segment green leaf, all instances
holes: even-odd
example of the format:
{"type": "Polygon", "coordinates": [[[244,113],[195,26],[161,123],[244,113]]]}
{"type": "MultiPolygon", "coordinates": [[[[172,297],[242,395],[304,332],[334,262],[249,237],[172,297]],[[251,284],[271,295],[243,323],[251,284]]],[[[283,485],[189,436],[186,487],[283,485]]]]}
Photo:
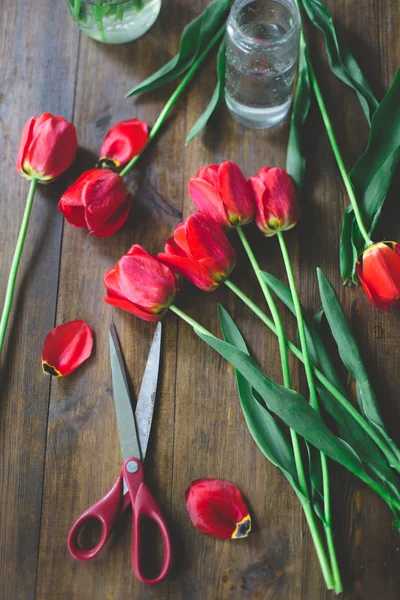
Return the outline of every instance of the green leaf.
{"type": "MultiPolygon", "coordinates": [[[[400,68],[390,88],[373,116],[368,144],[366,150],[358,160],[350,173],[350,176],[367,231],[371,237],[376,226],[396,168],[400,157],[400,68]]],[[[358,256],[365,249],[365,243],[355,220],[352,209],[348,207],[347,211],[349,215],[344,223],[341,242],[341,272],[345,281],[351,277],[356,281],[354,256],[358,256]]]]}
{"type": "Polygon", "coordinates": [[[357,344],[333,287],[320,268],[318,270],[318,279],[321,298],[326,317],[333,336],[336,342],[341,360],[357,383],[357,392],[360,409],[362,413],[379,434],[381,438],[393,454],[391,465],[399,470],[400,451],[388,435],[381,417],[375,395],[359,351],[357,344]]]}
{"type": "MultiPolygon", "coordinates": [[[[293,450],[287,438],[282,431],[275,419],[265,407],[263,402],[259,395],[251,386],[236,368],[235,372],[241,407],[249,430],[255,442],[266,457],[281,470],[299,496],[303,496],[299,486],[293,450]]],[[[218,305],[219,318],[224,339],[229,343],[248,355],[249,353],[241,333],[228,313],[222,306],[218,305]]]]}
{"type": "Polygon", "coordinates": [[[217,57],[217,84],[207,107],[190,131],[186,139],[186,144],[193,140],[206,125],[216,108],[224,101],[225,93],[225,86],[226,50],[226,40],[224,39],[220,45],[217,57]]]}
{"type": "Polygon", "coordinates": [[[302,36],[299,49],[299,59],[298,76],[291,118],[287,150],[286,165],[286,170],[292,178],[299,194],[302,188],[305,170],[305,158],[303,152],[303,137],[304,127],[309,111],[311,101],[310,84],[307,62],[307,52],[304,41],[302,36]]]}
{"type": "Polygon", "coordinates": [[[311,499],[313,506],[315,512],[324,525],[328,525],[325,514],[324,505],[323,482],[321,459],[321,454],[315,447],[307,443],[306,443],[309,467],[309,475],[311,483],[311,499]]]}
{"type": "Polygon", "coordinates": [[[365,472],[359,457],[348,444],[334,435],[325,424],[321,417],[308,403],[302,396],[293,390],[285,388],[267,376],[260,368],[253,359],[244,352],[194,326],[195,333],[235,367],[255,390],[261,395],[268,409],[284,421],[288,426],[296,431],[301,436],[329,457],[345,467],[364,480],[365,472]]]}
{"type": "Polygon", "coordinates": [[[210,40],[215,34],[226,16],[232,0],[212,0],[207,6],[203,12],[199,15],[184,28],[181,36],[179,53],[173,57],[170,61],[140,84],[127,93],[125,97],[155,89],[176,79],[189,69],[210,40]]]}
{"type": "Polygon", "coordinates": [[[340,247],[340,269],[342,278],[345,282],[352,277],[355,271],[355,264],[359,253],[358,253],[353,241],[352,230],[353,232],[354,214],[351,205],[349,205],[344,214],[341,234],[340,247]]]}
{"type": "MultiPolygon", "coordinates": [[[[386,459],[376,444],[365,431],[325,387],[316,379],[316,387],[323,406],[329,415],[335,420],[341,436],[357,453],[364,463],[368,465],[371,477],[384,482],[394,492],[399,495],[397,480],[386,459]]],[[[350,401],[333,365],[319,331],[321,319],[324,313],[322,307],[311,319],[303,313],[305,320],[306,332],[308,348],[311,361],[346,398],[350,401]]],[[[262,274],[268,286],[289,309],[295,316],[295,311],[290,290],[285,284],[270,274],[263,272],[262,274]]],[[[317,460],[312,461],[310,456],[310,474],[316,494],[320,494],[322,489],[317,487],[319,480],[317,460]]],[[[313,501],[319,501],[317,497],[313,501]]]]}
{"type": "Polygon", "coordinates": [[[331,15],[327,8],[317,0],[301,0],[307,14],[314,26],[321,30],[324,34],[327,54],[331,70],[340,80],[356,91],[358,97],[368,122],[370,122],[373,115],[379,104],[354,57],[350,52],[344,42],[340,41],[336,33],[331,15]]]}

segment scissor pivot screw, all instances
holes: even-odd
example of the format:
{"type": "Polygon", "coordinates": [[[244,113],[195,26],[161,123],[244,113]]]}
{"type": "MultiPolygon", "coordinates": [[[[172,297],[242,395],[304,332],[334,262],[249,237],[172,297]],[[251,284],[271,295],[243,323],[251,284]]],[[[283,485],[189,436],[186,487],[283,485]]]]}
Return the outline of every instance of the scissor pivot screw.
{"type": "Polygon", "coordinates": [[[134,461],[130,461],[130,463],[129,461],[126,468],[129,473],[134,473],[138,471],[139,467],[138,463],[134,461]]]}

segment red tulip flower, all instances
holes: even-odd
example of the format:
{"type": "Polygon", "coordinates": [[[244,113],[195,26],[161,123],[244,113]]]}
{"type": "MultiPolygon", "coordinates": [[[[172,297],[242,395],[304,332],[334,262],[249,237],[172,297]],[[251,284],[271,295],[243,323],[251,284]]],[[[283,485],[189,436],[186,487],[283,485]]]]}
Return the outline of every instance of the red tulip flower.
{"type": "Polygon", "coordinates": [[[147,123],[135,118],[128,120],[122,121],[113,126],[108,132],[105,137],[101,148],[99,166],[118,167],[128,162],[134,157],[143,151],[148,141],[148,128],[147,123]]]}
{"type": "Polygon", "coordinates": [[[104,284],[107,290],[107,296],[103,298],[106,303],[127,311],[147,321],[157,321],[164,316],[168,308],[174,301],[177,291],[176,277],[172,271],[155,257],[149,254],[138,245],[134,245],[118,262],[116,266],[107,271],[104,277],[104,284]]]}
{"type": "Polygon", "coordinates": [[[200,168],[195,177],[189,180],[189,192],[195,205],[198,210],[214,219],[220,226],[229,228],[240,226],[250,223],[254,217],[255,208],[251,188],[240,169],[233,161],[225,161],[220,166],[214,165],[200,168]]]}
{"type": "Polygon", "coordinates": [[[61,325],[51,330],[46,337],[42,353],[42,366],[45,373],[58,377],[68,375],[84,362],[91,354],[93,346],[93,336],[91,328],[83,320],[74,320],[61,325]]]}
{"type": "Polygon", "coordinates": [[[182,275],[203,291],[212,291],[222,283],[229,276],[235,265],[236,259],[236,254],[221,227],[207,215],[197,212],[190,216],[187,220],[176,227],[173,237],[167,240],[165,247],[165,252],[157,254],[159,259],[178,273],[182,275]]]}
{"type": "Polygon", "coordinates": [[[200,479],[192,482],[185,494],[186,506],[193,525],[202,532],[220,538],[237,539],[247,537],[251,529],[251,520],[248,509],[244,502],[241,492],[236,486],[228,481],[213,479],[200,479]]]}
{"type": "Polygon", "coordinates": [[[126,222],[132,203],[132,197],[128,192],[124,180],[116,173],[107,169],[92,169],[82,174],[66,191],[60,199],[58,207],[68,221],[76,227],[88,227],[89,233],[101,238],[108,237],[117,231],[126,222]]]}
{"type": "Polygon", "coordinates": [[[16,168],[22,176],[29,180],[34,178],[43,183],[47,183],[58,177],[71,166],[75,158],[77,150],[77,137],[74,125],[62,117],[53,115],[49,113],[44,113],[39,116],[30,118],[23,129],[16,161],[16,168]]]}
{"type": "Polygon", "coordinates": [[[274,235],[278,231],[283,231],[288,230],[295,226],[301,215],[301,212],[297,200],[295,188],[291,178],[285,170],[281,168],[275,168],[265,167],[258,172],[258,175],[250,178],[250,182],[252,187],[256,203],[256,222],[259,229],[268,237],[274,235]]]}
{"type": "Polygon", "coordinates": [[[356,271],[366,295],[372,304],[376,307],[385,310],[392,306],[399,304],[400,296],[400,244],[393,242],[380,242],[371,245],[361,254],[356,263],[356,271]]]}

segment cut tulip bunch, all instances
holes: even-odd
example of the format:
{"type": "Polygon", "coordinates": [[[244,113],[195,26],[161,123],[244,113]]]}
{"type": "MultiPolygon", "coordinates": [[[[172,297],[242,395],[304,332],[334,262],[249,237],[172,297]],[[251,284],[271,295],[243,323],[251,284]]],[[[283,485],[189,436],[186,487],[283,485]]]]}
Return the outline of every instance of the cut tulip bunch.
{"type": "MultiPolygon", "coordinates": [[[[235,366],[241,404],[250,432],[265,455],[283,471],[302,504],[327,586],[340,593],[342,587],[333,539],[327,456],[337,461],[363,480],[383,498],[398,517],[400,513],[400,488],[396,473],[400,473],[400,452],[388,435],[380,418],[376,400],[341,307],[328,281],[319,273],[321,297],[326,316],[344,363],[360,386],[362,413],[357,411],[337,377],[315,325],[303,316],[283,232],[295,226],[301,215],[294,185],[284,169],[265,167],[247,181],[236,164],[227,161],[221,164],[201,168],[189,183],[189,191],[198,210],[177,226],[172,237],[166,241],[164,252],[153,258],[136,245],[104,277],[107,290],[106,302],[149,320],[157,320],[164,316],[168,308],[191,325],[199,336],[235,366]],[[177,290],[174,274],[185,277],[201,290],[210,292],[225,284],[278,336],[281,356],[283,388],[263,373],[249,355],[243,339],[229,315],[221,308],[220,315],[225,342],[216,338],[174,304],[177,290]],[[242,228],[254,218],[259,229],[266,237],[277,236],[288,278],[289,287],[261,271],[242,228]],[[226,234],[235,229],[250,260],[272,316],[272,321],[229,279],[236,262],[235,252],[226,234]],[[297,317],[300,348],[287,340],[271,291],[275,292],[297,317]],[[310,404],[292,389],[288,358],[289,349],[303,362],[309,390],[310,404]],[[319,401],[337,422],[340,437],[335,436],[326,426],[319,413],[319,401]],[[269,411],[275,414],[290,427],[291,446],[269,411]],[[307,469],[303,462],[302,437],[307,444],[311,459],[307,469]],[[285,447],[285,455],[292,458],[283,460],[280,453],[276,454],[277,443],[285,447]],[[132,259],[136,256],[146,256],[146,264],[132,259]],[[325,535],[325,543],[321,535],[318,519],[325,535]],[[318,484],[317,472],[322,474],[321,485],[318,484]]],[[[398,256],[395,247],[388,245],[382,250],[398,256]]]]}

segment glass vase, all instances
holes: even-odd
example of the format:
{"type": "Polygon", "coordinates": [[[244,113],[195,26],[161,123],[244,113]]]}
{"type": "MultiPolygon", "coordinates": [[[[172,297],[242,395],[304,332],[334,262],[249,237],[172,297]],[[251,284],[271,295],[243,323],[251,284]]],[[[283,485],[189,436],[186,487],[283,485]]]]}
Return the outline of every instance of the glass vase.
{"type": "Polygon", "coordinates": [[[105,43],[114,44],[129,42],[138,38],[148,31],[158,17],[161,6],[161,0],[68,0],[69,8],[74,19],[79,25],[81,30],[92,39],[105,43]]]}
{"type": "Polygon", "coordinates": [[[293,86],[297,67],[300,31],[300,19],[298,9],[293,0],[235,0],[227,24],[226,71],[226,103],[233,117],[243,125],[253,128],[266,128],[275,126],[283,120],[288,113],[292,99],[293,86]]]}

